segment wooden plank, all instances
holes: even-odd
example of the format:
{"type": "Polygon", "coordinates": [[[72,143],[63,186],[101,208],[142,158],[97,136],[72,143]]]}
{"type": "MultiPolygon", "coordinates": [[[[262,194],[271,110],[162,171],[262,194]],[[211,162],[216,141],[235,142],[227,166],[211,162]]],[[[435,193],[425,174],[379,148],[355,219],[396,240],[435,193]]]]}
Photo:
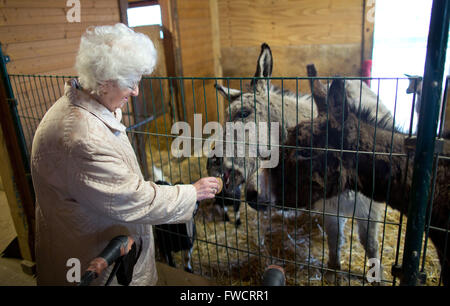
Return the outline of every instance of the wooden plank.
{"type": "Polygon", "coordinates": [[[118,20],[112,20],[107,22],[100,21],[96,21],[88,23],[73,23],[51,24],[43,24],[38,26],[34,25],[24,25],[4,26],[0,26],[0,39],[3,44],[24,42],[39,41],[73,38],[75,37],[80,38],[89,26],[114,24],[118,22],[118,20]]]}
{"type": "Polygon", "coordinates": [[[237,30],[230,34],[233,38],[231,43],[227,42],[226,39],[221,39],[222,47],[250,47],[260,45],[264,42],[274,45],[284,46],[307,45],[334,44],[361,43],[361,26],[346,26],[344,29],[341,25],[325,24],[322,27],[318,28],[314,26],[305,26],[301,28],[303,30],[293,33],[287,33],[281,29],[276,32],[265,32],[259,29],[254,29],[251,35],[247,34],[250,32],[243,32],[237,30]],[[276,35],[276,33],[285,33],[285,35],[276,35]],[[346,30],[344,31],[339,31],[341,28],[346,30]]]}
{"type": "Polygon", "coordinates": [[[161,12],[162,26],[170,32],[173,32],[173,23],[172,16],[171,1],[169,0],[159,0],[159,1],[161,12]]]}
{"type": "MultiPolygon", "coordinates": [[[[182,55],[184,66],[194,63],[201,63],[205,61],[213,62],[213,53],[212,46],[210,45],[199,45],[196,49],[192,48],[189,48],[183,44],[182,47],[182,51],[183,49],[182,55]],[[203,55],[202,57],[198,57],[198,53],[203,55]]],[[[210,72],[214,72],[214,64],[207,70],[210,72]]]]}
{"type": "Polygon", "coordinates": [[[77,73],[74,67],[72,66],[68,67],[60,67],[60,68],[55,70],[43,71],[39,72],[39,75],[43,75],[62,76],[76,76],[77,74],[77,73]]]}
{"type": "Polygon", "coordinates": [[[179,14],[179,18],[184,19],[193,19],[199,21],[197,22],[201,22],[203,20],[209,20],[210,18],[210,11],[204,9],[204,7],[200,8],[202,9],[195,9],[191,8],[186,10],[181,10],[179,14]]]}
{"type": "Polygon", "coordinates": [[[255,41],[261,42],[270,39],[277,41],[277,43],[286,45],[293,44],[329,43],[328,38],[337,43],[352,43],[361,41],[362,8],[360,0],[345,0],[341,1],[331,0],[320,1],[308,0],[295,2],[284,0],[275,2],[240,0],[224,0],[219,2],[219,13],[222,47],[241,46],[253,46],[255,41]]]}
{"type": "MultiPolygon", "coordinates": [[[[66,0],[38,0],[40,1],[32,0],[0,0],[0,8],[66,8],[66,0]]],[[[81,0],[81,8],[106,8],[117,7],[117,4],[110,0],[81,0]]]]}
{"type": "MultiPolygon", "coordinates": [[[[214,76],[218,77],[222,77],[223,75],[222,67],[221,62],[221,54],[220,37],[219,16],[218,3],[214,0],[210,0],[211,29],[212,41],[212,53],[214,64],[214,76]]],[[[219,96],[217,99],[217,109],[216,111],[223,115],[225,106],[223,97],[219,96]]],[[[221,116],[215,119],[225,118],[221,116]]],[[[223,119],[220,123],[224,123],[223,119]]]]}
{"type": "Polygon", "coordinates": [[[126,0],[117,0],[119,5],[120,17],[120,22],[126,24],[128,27],[128,15],[127,17],[128,1],[126,0]]]}
{"type": "Polygon", "coordinates": [[[39,41],[16,43],[6,44],[4,48],[4,52],[9,55],[12,61],[30,58],[34,58],[44,56],[56,55],[70,53],[78,49],[80,42],[80,37],[75,38],[59,39],[51,40],[39,41]]]}
{"type": "Polygon", "coordinates": [[[361,65],[366,60],[371,60],[372,58],[373,47],[374,29],[375,0],[363,0],[364,10],[363,18],[362,37],[362,54],[361,65]]]}
{"type": "Polygon", "coordinates": [[[58,56],[44,56],[35,58],[31,58],[9,62],[7,66],[8,72],[12,74],[35,74],[39,73],[43,71],[47,71],[61,69],[61,67],[69,67],[74,65],[77,52],[70,52],[72,53],[61,54],[58,56]]]}
{"type": "MultiPolygon", "coordinates": [[[[56,24],[67,23],[66,15],[67,13],[67,9],[51,8],[35,8],[31,9],[3,8],[0,11],[0,26],[13,25],[27,25],[31,24],[35,25],[48,24],[56,24]]],[[[89,8],[80,10],[81,22],[97,22],[102,21],[120,20],[119,12],[117,8],[89,8]]]]}
{"type": "Polygon", "coordinates": [[[209,3],[208,3],[203,0],[190,0],[188,1],[178,1],[178,8],[179,12],[183,12],[183,13],[190,10],[199,10],[197,9],[209,10],[209,3]]]}
{"type": "Polygon", "coordinates": [[[0,160],[2,167],[0,167],[0,175],[2,178],[4,189],[14,225],[17,234],[21,256],[25,259],[32,260],[32,253],[29,242],[29,234],[28,232],[29,226],[25,217],[26,215],[22,206],[20,198],[16,198],[16,191],[17,187],[15,185],[14,176],[10,158],[8,153],[4,135],[2,129],[0,129],[0,160]]]}

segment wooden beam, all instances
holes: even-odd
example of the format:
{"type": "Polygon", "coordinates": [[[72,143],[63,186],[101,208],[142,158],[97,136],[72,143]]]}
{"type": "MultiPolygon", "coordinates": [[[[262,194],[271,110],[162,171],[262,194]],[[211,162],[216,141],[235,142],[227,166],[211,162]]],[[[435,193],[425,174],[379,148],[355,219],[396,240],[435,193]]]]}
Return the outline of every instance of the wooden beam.
{"type": "Polygon", "coordinates": [[[219,17],[218,5],[216,0],[210,0],[210,14],[211,18],[212,36],[213,51],[214,63],[214,72],[216,77],[222,77],[221,54],[220,36],[219,17]]]}
{"type": "MultiPolygon", "coordinates": [[[[159,2],[161,9],[162,24],[163,28],[164,40],[163,39],[165,53],[167,73],[168,76],[183,76],[181,59],[180,42],[178,21],[177,0],[160,0],[159,2]]],[[[172,82],[175,98],[174,102],[175,106],[172,110],[172,103],[170,103],[172,117],[175,117],[175,122],[182,118],[180,103],[180,96],[177,82],[172,82]]]]}
{"type": "Polygon", "coordinates": [[[128,6],[130,8],[141,7],[145,6],[158,5],[159,3],[159,1],[157,0],[145,0],[141,1],[129,1],[128,6]]]}
{"type": "Polygon", "coordinates": [[[363,10],[362,36],[361,59],[361,68],[362,70],[365,60],[372,60],[373,50],[374,27],[375,7],[375,0],[362,0],[363,10]]]}
{"type": "Polygon", "coordinates": [[[0,109],[1,115],[0,151],[1,165],[0,170],[4,186],[11,212],[18,235],[21,254],[25,261],[34,261],[34,253],[35,207],[31,184],[26,175],[24,163],[20,149],[13,118],[10,108],[10,103],[12,103],[6,90],[6,81],[7,77],[3,68],[1,69],[0,90],[0,109]]]}
{"type": "Polygon", "coordinates": [[[129,6],[128,0],[118,0],[119,2],[119,6],[120,22],[128,26],[128,21],[127,10],[129,6]]]}
{"type": "Polygon", "coordinates": [[[0,129],[0,160],[2,167],[0,167],[0,175],[2,179],[6,197],[17,236],[21,255],[25,260],[31,260],[32,257],[31,246],[29,242],[28,230],[29,226],[25,216],[24,210],[21,204],[21,199],[16,195],[17,188],[16,183],[14,180],[14,176],[11,162],[8,151],[4,134],[2,129],[0,129]]]}

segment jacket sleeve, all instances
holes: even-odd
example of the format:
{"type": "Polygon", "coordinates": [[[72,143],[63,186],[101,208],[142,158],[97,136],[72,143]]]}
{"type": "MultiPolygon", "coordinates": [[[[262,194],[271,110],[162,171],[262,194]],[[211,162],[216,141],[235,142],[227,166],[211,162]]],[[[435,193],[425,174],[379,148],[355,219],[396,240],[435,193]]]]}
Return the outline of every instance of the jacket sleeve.
{"type": "Polygon", "coordinates": [[[99,213],[121,222],[144,223],[149,224],[180,223],[192,219],[196,201],[196,191],[194,185],[159,186],[149,181],[145,181],[140,173],[133,173],[126,164],[118,153],[106,145],[98,144],[80,143],[71,151],[68,168],[75,171],[67,172],[70,196],[81,205],[86,205],[88,209],[92,209],[99,213]]]}

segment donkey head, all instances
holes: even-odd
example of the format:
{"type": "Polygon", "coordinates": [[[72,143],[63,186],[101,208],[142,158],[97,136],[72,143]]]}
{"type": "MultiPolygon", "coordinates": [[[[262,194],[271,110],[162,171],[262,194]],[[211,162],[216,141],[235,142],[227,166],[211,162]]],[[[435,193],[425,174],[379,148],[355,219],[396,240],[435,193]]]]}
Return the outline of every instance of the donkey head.
{"type": "MultiPolygon", "coordinates": [[[[281,122],[281,102],[279,94],[271,93],[271,83],[269,79],[272,75],[273,60],[270,48],[266,43],[261,44],[261,51],[258,60],[255,74],[248,88],[241,90],[234,89],[217,84],[215,87],[219,93],[225,97],[228,102],[225,113],[225,122],[232,123],[236,125],[228,125],[230,128],[235,127],[236,131],[232,131],[233,137],[232,141],[236,142],[239,136],[245,143],[245,154],[237,154],[237,145],[233,143],[233,157],[226,156],[222,159],[215,157],[211,158],[208,162],[208,173],[217,173],[222,172],[222,165],[225,184],[225,190],[232,189],[247,180],[255,173],[258,167],[258,157],[248,154],[252,147],[256,145],[252,140],[255,139],[259,132],[260,122],[281,122]],[[248,129],[243,132],[237,130],[238,125],[244,126],[248,127],[248,123],[255,124],[255,129],[252,130],[248,129]]],[[[225,139],[223,151],[225,156],[225,148],[230,139],[225,139]]]]}
{"type": "Polygon", "coordinates": [[[343,80],[335,79],[331,86],[327,98],[317,97],[316,102],[320,115],[311,122],[303,122],[289,130],[283,157],[284,171],[281,171],[281,164],[272,173],[272,179],[285,182],[284,190],[280,188],[277,198],[280,202],[280,195],[284,194],[284,205],[290,207],[305,207],[314,204],[317,200],[334,196],[347,189],[349,182],[347,172],[353,169],[354,154],[342,152],[341,150],[352,150],[356,142],[357,118],[351,109],[351,105],[346,100],[345,86],[343,80]]]}

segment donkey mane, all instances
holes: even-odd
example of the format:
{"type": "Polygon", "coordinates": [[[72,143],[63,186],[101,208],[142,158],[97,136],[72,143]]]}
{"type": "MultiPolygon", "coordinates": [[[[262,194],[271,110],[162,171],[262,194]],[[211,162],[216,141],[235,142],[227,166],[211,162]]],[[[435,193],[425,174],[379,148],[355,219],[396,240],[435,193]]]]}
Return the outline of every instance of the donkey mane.
{"type": "Polygon", "coordinates": [[[360,107],[351,103],[349,105],[349,111],[353,113],[364,122],[370,125],[375,126],[384,130],[391,131],[393,128],[395,133],[403,133],[398,128],[392,125],[392,117],[388,113],[383,115],[381,118],[377,117],[376,110],[370,108],[366,106],[362,106],[360,107]]]}

